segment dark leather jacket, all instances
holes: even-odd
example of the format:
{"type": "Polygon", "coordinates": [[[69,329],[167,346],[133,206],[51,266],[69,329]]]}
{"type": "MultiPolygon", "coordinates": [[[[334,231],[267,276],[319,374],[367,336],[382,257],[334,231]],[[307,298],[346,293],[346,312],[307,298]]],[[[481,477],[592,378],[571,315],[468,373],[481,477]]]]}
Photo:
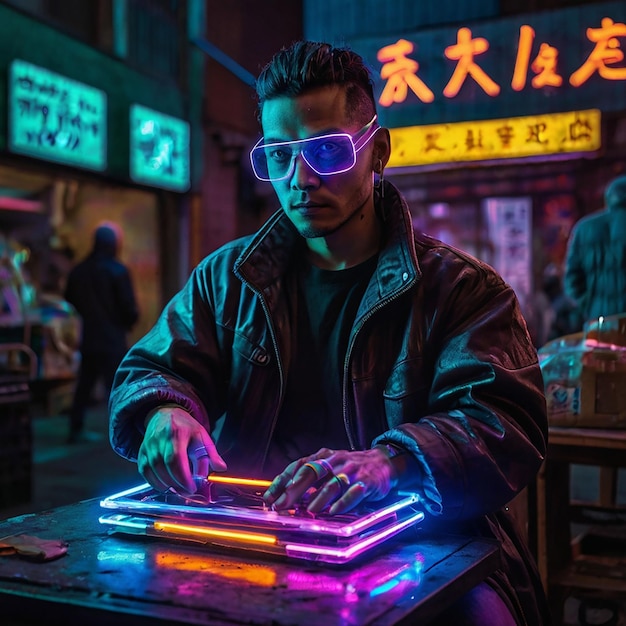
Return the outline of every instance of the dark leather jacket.
{"type": "MultiPolygon", "coordinates": [[[[547,624],[540,583],[529,555],[504,506],[536,476],[546,450],[547,418],[541,371],[514,293],[490,267],[430,237],[413,233],[410,212],[397,190],[386,182],[384,205],[386,236],[375,271],[357,314],[344,366],[344,424],[353,449],[366,449],[378,441],[394,442],[410,451],[422,468],[421,483],[427,509],[433,514],[430,524],[443,531],[468,532],[496,538],[502,542],[503,568],[490,581],[509,602],[521,624],[547,624]]],[[[253,476],[263,464],[282,399],[289,362],[291,333],[288,301],[289,261],[299,237],[285,215],[279,211],[255,235],[229,243],[206,258],[193,272],[185,287],[166,307],[155,327],[129,351],[118,371],[110,402],[112,447],[121,455],[135,460],[142,437],[144,416],[157,405],[172,402],[182,405],[209,429],[231,472],[253,476]]]]}

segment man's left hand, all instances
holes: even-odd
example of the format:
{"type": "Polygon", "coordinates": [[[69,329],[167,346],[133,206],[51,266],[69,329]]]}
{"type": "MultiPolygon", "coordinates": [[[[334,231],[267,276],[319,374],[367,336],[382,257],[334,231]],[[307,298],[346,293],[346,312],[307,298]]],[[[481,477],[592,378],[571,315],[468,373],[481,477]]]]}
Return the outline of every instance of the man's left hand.
{"type": "Polygon", "coordinates": [[[363,451],[339,451],[323,448],[314,454],[294,461],[283,472],[277,476],[264,494],[264,501],[279,510],[302,506],[312,513],[317,513],[328,510],[331,515],[349,511],[365,500],[378,500],[384,498],[397,483],[394,469],[388,457],[379,447],[363,451]]]}

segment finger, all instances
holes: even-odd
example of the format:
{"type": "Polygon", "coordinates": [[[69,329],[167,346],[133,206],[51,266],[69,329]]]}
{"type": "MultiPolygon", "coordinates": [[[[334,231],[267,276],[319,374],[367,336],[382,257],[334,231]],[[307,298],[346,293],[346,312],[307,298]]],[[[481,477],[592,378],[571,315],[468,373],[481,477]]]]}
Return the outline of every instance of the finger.
{"type": "Polygon", "coordinates": [[[281,509],[290,508],[300,501],[306,492],[320,480],[319,473],[325,471],[320,467],[319,471],[310,461],[302,464],[293,477],[293,479],[286,485],[282,494],[274,503],[275,507],[281,509]]]}
{"type": "Polygon", "coordinates": [[[209,468],[215,471],[227,471],[227,464],[218,452],[215,444],[211,438],[206,432],[202,432],[202,442],[206,449],[208,456],[209,468]]]}
{"type": "Polygon", "coordinates": [[[166,458],[165,463],[165,467],[169,474],[173,482],[173,486],[176,491],[180,493],[189,495],[195,493],[196,489],[196,484],[193,478],[190,461],[186,452],[182,451],[166,458]]]}
{"type": "Polygon", "coordinates": [[[274,503],[284,491],[286,487],[291,481],[294,474],[301,465],[303,461],[297,460],[288,465],[286,469],[280,474],[276,476],[262,497],[268,506],[274,503]]]}
{"type": "Polygon", "coordinates": [[[209,455],[205,445],[202,444],[194,448],[190,447],[188,450],[188,454],[192,467],[192,471],[194,478],[196,477],[206,479],[209,473],[210,468],[209,455]]]}
{"type": "Polygon", "coordinates": [[[324,510],[334,501],[342,497],[348,487],[348,479],[345,474],[341,473],[331,477],[319,490],[307,508],[310,513],[318,513],[324,510]]]}
{"type": "Polygon", "coordinates": [[[333,503],[329,510],[329,514],[333,515],[347,512],[353,509],[365,499],[366,493],[366,486],[361,480],[351,484],[343,496],[333,503]]]}
{"type": "Polygon", "coordinates": [[[263,498],[267,505],[271,505],[278,499],[291,479],[289,475],[285,472],[284,472],[274,478],[274,479],[263,495],[263,498]]]}
{"type": "Polygon", "coordinates": [[[267,504],[271,505],[275,503],[285,491],[286,488],[292,483],[294,475],[302,466],[307,459],[297,459],[289,464],[272,482],[263,495],[263,498],[267,504]]]}
{"type": "Polygon", "coordinates": [[[142,476],[156,491],[163,492],[167,491],[171,487],[169,483],[161,479],[159,473],[155,471],[148,461],[146,455],[141,453],[141,450],[138,459],[138,468],[139,472],[142,476]]]}

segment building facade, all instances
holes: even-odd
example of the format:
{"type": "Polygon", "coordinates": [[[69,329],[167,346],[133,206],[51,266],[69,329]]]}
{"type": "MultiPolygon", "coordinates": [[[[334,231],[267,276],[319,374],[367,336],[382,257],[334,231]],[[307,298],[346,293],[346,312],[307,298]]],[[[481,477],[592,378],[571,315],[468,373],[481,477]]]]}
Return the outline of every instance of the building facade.
{"type": "Polygon", "coordinates": [[[533,318],[533,302],[546,268],[561,268],[571,227],[579,217],[602,207],[605,183],[626,171],[626,62],[626,4],[620,1],[594,2],[539,1],[532,3],[487,1],[472,3],[450,0],[434,3],[326,0],[305,2],[305,37],[349,46],[365,56],[373,72],[381,123],[392,130],[392,158],[385,175],[402,189],[409,202],[416,226],[491,263],[514,286],[531,323],[533,318]]]}

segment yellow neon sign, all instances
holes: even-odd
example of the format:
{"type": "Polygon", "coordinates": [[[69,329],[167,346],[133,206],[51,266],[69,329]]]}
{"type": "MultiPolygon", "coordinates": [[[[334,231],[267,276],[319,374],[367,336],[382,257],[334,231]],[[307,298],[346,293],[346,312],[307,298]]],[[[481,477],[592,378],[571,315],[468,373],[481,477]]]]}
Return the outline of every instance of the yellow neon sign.
{"type": "Polygon", "coordinates": [[[390,129],[392,150],[388,167],[400,167],[506,158],[516,158],[543,155],[586,152],[598,150],[601,145],[601,112],[595,109],[581,111],[499,119],[395,128],[390,129]]]}

